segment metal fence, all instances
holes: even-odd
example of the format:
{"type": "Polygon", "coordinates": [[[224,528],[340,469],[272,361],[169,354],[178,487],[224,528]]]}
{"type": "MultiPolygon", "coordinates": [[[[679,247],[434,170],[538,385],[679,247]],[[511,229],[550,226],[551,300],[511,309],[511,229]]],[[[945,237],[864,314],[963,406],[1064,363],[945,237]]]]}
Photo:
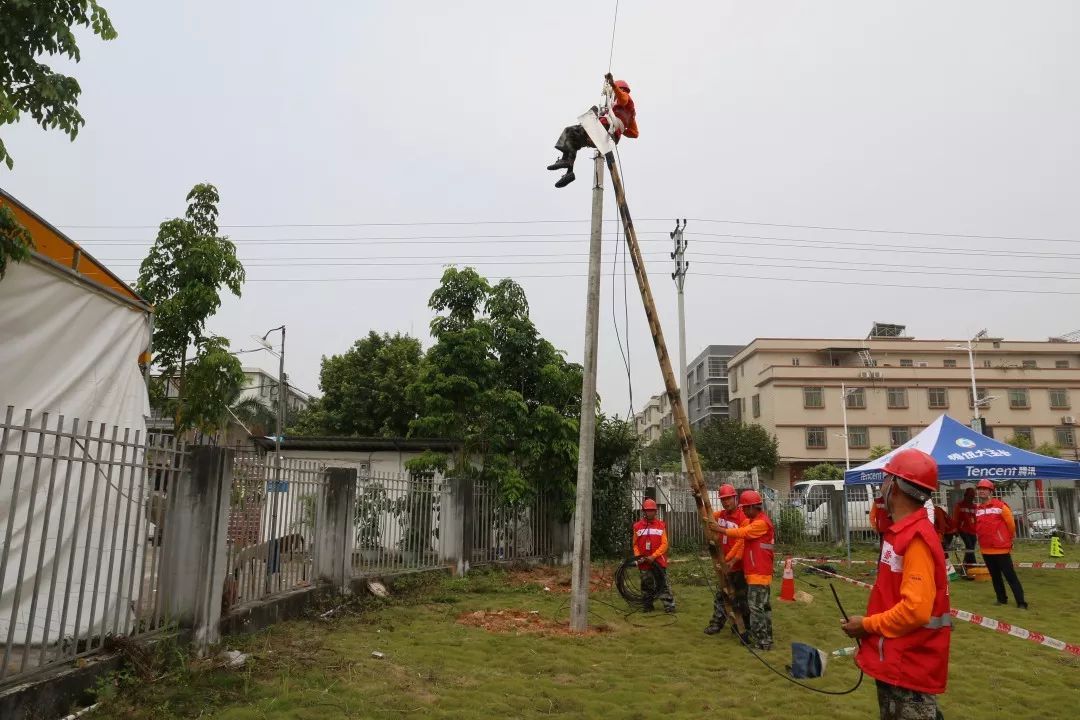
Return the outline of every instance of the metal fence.
{"type": "Polygon", "coordinates": [[[502,500],[494,483],[478,482],[473,485],[472,520],[472,564],[478,564],[517,560],[532,560],[553,557],[554,513],[556,509],[544,494],[539,494],[530,500],[522,503],[510,504],[502,500]]]}
{"type": "Polygon", "coordinates": [[[325,488],[325,469],[315,461],[281,458],[279,468],[271,454],[239,453],[234,458],[232,488],[228,521],[227,572],[223,594],[223,607],[258,599],[280,592],[312,584],[312,553],[318,521],[316,510],[318,497],[325,488]]]}
{"type": "Polygon", "coordinates": [[[182,467],[186,449],[168,436],[144,436],[141,431],[29,411],[20,417],[8,406],[0,426],[0,520],[3,545],[0,549],[0,640],[2,652],[0,684],[101,649],[110,635],[138,635],[155,631],[165,624],[169,609],[159,594],[163,505],[157,501],[182,467]]]}
{"type": "MultiPolygon", "coordinates": [[[[635,473],[632,477],[632,502],[636,512],[645,497],[652,497],[658,504],[658,516],[666,523],[670,548],[676,550],[704,547],[706,540],[703,526],[698,512],[694,495],[687,475],[680,473],[635,473]]],[[[704,473],[705,484],[713,510],[720,510],[719,488],[721,484],[729,483],[740,489],[758,487],[757,483],[752,473],[735,471],[729,472],[708,471],[704,473]]],[[[631,531],[627,527],[628,539],[631,531]]]]}
{"type": "Polygon", "coordinates": [[[364,471],[357,478],[354,520],[354,537],[351,572],[356,576],[429,569],[441,567],[445,537],[443,524],[450,512],[449,482],[434,473],[383,473],[364,471]]]}

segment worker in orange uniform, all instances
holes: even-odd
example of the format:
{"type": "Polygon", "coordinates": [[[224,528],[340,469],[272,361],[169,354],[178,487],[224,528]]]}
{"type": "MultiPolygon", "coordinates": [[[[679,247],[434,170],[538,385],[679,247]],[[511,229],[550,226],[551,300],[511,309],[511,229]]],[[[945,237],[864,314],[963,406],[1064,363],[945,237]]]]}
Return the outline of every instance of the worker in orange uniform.
{"type": "Polygon", "coordinates": [[[933,504],[934,514],[933,523],[943,549],[948,549],[951,545],[956,532],[956,527],[949,513],[942,505],[933,504]]]}
{"type": "MultiPolygon", "coordinates": [[[[743,627],[749,627],[749,609],[747,603],[747,585],[742,562],[743,550],[745,541],[740,538],[730,538],[726,535],[720,534],[721,548],[727,568],[729,580],[734,591],[732,600],[733,610],[743,616],[743,627]]],[[[733,485],[724,484],[718,489],[722,509],[713,512],[713,529],[721,534],[723,529],[742,527],[750,523],[745,514],[739,506],[738,495],[733,485]]],[[[714,599],[713,614],[708,626],[704,630],[705,634],[712,635],[721,631],[728,619],[723,603],[723,593],[718,589],[714,599]]]]}
{"type": "MultiPolygon", "coordinates": [[[[625,80],[615,80],[609,72],[605,77],[607,84],[611,87],[614,94],[614,103],[611,109],[611,120],[606,115],[600,118],[600,122],[606,127],[616,143],[624,136],[636,139],[639,135],[636,119],[636,111],[634,103],[630,96],[630,87],[625,80]]],[[[566,173],[556,182],[555,187],[562,188],[575,180],[573,168],[577,152],[584,147],[595,147],[584,128],[579,124],[565,128],[554,146],[562,153],[560,158],[546,168],[550,170],[566,169],[566,173]]]]}
{"type": "Polygon", "coordinates": [[[653,612],[655,599],[659,599],[664,603],[666,613],[674,613],[676,609],[674,599],[667,580],[666,570],[668,563],[666,553],[669,544],[664,521],[657,518],[657,505],[654,499],[646,498],[642,504],[643,516],[633,527],[634,534],[633,543],[634,551],[642,577],[643,607],[644,612],[653,612]]]}
{"type": "Polygon", "coordinates": [[[1008,605],[1008,600],[1003,579],[1007,581],[1019,609],[1027,609],[1023,588],[1013,566],[1011,552],[1016,530],[1014,517],[1008,504],[999,499],[992,497],[994,486],[993,482],[984,478],[977,483],[978,504],[975,512],[977,537],[984,561],[990,574],[998,605],[1008,605]]]}
{"type": "Polygon", "coordinates": [[[771,583],[774,566],[774,525],[763,509],[761,496],[756,490],[744,490],[740,496],[739,505],[748,520],[748,524],[735,528],[726,527],[721,529],[728,538],[744,541],[742,559],[747,588],[747,601],[749,613],[749,641],[762,650],[771,650],[773,644],[770,597],[771,583]]]}
{"type": "Polygon", "coordinates": [[[876,579],[865,616],[854,616],[841,623],[844,633],[860,641],[855,661],[865,673],[875,678],[881,720],[933,720],[940,717],[936,696],[946,690],[951,629],[949,590],[944,554],[933,525],[924,509],[924,504],[938,487],[938,465],[928,454],[910,447],[898,453],[885,464],[882,495],[892,522],[884,535],[876,579]]]}
{"type": "Polygon", "coordinates": [[[965,566],[976,564],[975,548],[976,542],[976,492],[974,487],[966,487],[964,491],[963,499],[954,507],[954,521],[959,535],[965,547],[965,552],[963,562],[965,566]]]}

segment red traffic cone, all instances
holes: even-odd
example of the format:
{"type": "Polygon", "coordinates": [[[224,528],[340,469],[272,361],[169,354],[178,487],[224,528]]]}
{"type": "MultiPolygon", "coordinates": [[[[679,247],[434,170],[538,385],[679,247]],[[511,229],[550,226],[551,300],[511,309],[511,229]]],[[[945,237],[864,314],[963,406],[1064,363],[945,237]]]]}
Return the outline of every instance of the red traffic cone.
{"type": "Polygon", "coordinates": [[[783,601],[794,601],[795,597],[794,576],[791,556],[787,556],[785,560],[781,590],[779,599],[783,601]]]}

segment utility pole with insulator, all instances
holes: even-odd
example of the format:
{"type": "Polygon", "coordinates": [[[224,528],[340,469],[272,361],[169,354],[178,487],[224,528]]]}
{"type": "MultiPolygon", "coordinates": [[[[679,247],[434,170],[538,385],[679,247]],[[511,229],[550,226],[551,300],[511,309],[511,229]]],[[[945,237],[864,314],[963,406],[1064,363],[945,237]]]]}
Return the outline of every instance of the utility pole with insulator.
{"type": "MultiPolygon", "coordinates": [[[[687,245],[684,234],[687,221],[683,218],[681,226],[677,219],[675,229],[669,234],[674,243],[674,250],[671,254],[671,258],[675,261],[675,272],[671,274],[677,288],[678,308],[678,316],[680,379],[679,384],[681,388],[680,396],[684,414],[688,415],[686,351],[684,301],[684,288],[686,275],[689,264],[685,259],[685,252],[687,245]]],[[[684,476],[687,471],[686,459],[682,456],[681,469],[684,476]]]]}

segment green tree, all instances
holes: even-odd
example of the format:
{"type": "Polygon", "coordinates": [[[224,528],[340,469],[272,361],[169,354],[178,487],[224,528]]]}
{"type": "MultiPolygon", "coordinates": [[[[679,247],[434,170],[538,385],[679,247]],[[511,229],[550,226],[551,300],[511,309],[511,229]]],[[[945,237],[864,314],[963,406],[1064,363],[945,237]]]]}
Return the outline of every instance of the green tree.
{"type": "MultiPolygon", "coordinates": [[[[25,112],[45,130],[58,128],[74,140],[85,121],[77,108],[81,88],[75,79],[55,71],[41,60],[58,56],[77,63],[81,57],[73,27],[89,28],[93,34],[104,40],[114,39],[117,35],[106,11],[96,0],[0,0],[0,126],[16,123],[25,112]]],[[[0,158],[10,170],[13,166],[13,159],[0,138],[0,158]]]]}
{"type": "MultiPolygon", "coordinates": [[[[233,419],[232,406],[237,403],[245,378],[240,361],[228,351],[229,345],[227,339],[217,336],[207,336],[199,340],[195,354],[187,366],[185,402],[180,403],[178,397],[167,397],[167,384],[173,376],[164,374],[151,384],[150,393],[152,405],[161,412],[174,416],[177,433],[195,430],[207,435],[212,435],[226,428],[233,419]]],[[[240,401],[241,412],[250,413],[240,401]]]]}
{"type": "MultiPolygon", "coordinates": [[[[212,349],[218,346],[214,343],[206,344],[205,328],[207,320],[215,314],[221,304],[220,291],[224,287],[239,297],[245,275],[243,267],[237,258],[235,245],[224,236],[219,236],[217,223],[219,196],[214,185],[198,184],[187,194],[188,207],[184,218],[177,218],[161,223],[156,240],[140,267],[137,291],[156,307],[153,338],[154,364],[161,369],[165,377],[176,378],[179,390],[176,417],[178,427],[185,424],[182,419],[187,398],[186,381],[189,348],[193,345],[212,349]]],[[[205,409],[212,404],[209,399],[201,398],[196,401],[205,409]]],[[[227,403],[228,395],[213,400],[218,403],[227,403]]]]}
{"type": "Polygon", "coordinates": [[[705,470],[731,470],[748,471],[755,467],[766,473],[771,472],[778,462],[778,440],[760,425],[731,421],[713,421],[705,425],[696,439],[697,448],[705,470]]]}
{"type": "Polygon", "coordinates": [[[632,423],[615,418],[600,416],[597,422],[594,459],[593,484],[593,508],[591,542],[591,553],[597,557],[616,557],[624,555],[629,543],[634,511],[631,500],[631,475],[634,455],[639,443],[632,423]]]}
{"type": "Polygon", "coordinates": [[[844,472],[836,465],[829,463],[821,463],[807,469],[803,474],[802,479],[805,481],[828,481],[826,482],[841,481],[844,479],[844,472]]]}
{"type": "Polygon", "coordinates": [[[516,283],[508,279],[492,286],[472,268],[449,268],[428,303],[438,314],[430,325],[434,343],[425,356],[417,381],[408,387],[407,397],[419,407],[419,414],[410,424],[410,436],[450,438],[461,444],[456,458],[432,452],[411,463],[412,469],[445,468],[452,463],[457,471],[493,482],[507,502],[518,502],[537,492],[548,491],[565,501],[571,494],[576,473],[578,420],[580,409],[581,367],[567,362],[561,353],[540,336],[532,322],[525,294],[516,283]]]}
{"type": "Polygon", "coordinates": [[[1034,450],[1034,444],[1031,438],[1025,435],[1013,435],[1005,440],[1006,443],[1014,447],[1025,450],[1034,450]]]}
{"type": "Polygon", "coordinates": [[[868,454],[869,459],[872,460],[879,458],[891,452],[891,450],[888,446],[882,445],[875,445],[870,448],[868,454]]]}
{"type": "Polygon", "coordinates": [[[398,437],[404,437],[409,432],[409,424],[416,416],[420,406],[407,396],[406,389],[418,379],[424,352],[418,339],[398,333],[381,335],[373,331],[358,340],[343,354],[323,357],[320,378],[323,396],[312,402],[308,409],[300,414],[293,429],[299,434],[398,437]]]}
{"type": "Polygon", "coordinates": [[[647,445],[643,445],[639,451],[641,467],[648,471],[658,468],[663,471],[681,471],[681,447],[674,427],[669,427],[661,432],[660,436],[655,440],[647,445]]]}
{"type": "Polygon", "coordinates": [[[1038,453],[1038,454],[1054,458],[1060,458],[1061,456],[1060,448],[1055,443],[1045,442],[1034,448],[1034,452],[1038,453]]]}
{"type": "MultiPolygon", "coordinates": [[[[73,140],[85,122],[77,107],[81,88],[75,79],[56,72],[41,60],[48,57],[61,56],[78,63],[80,52],[72,27],[89,27],[93,33],[104,40],[115,39],[116,33],[105,10],[94,0],[0,0],[0,126],[16,123],[25,112],[44,129],[59,128],[73,140]]],[[[20,224],[9,207],[0,207],[0,280],[4,277],[8,262],[21,262],[27,258],[34,246],[30,232],[20,224]]],[[[13,166],[13,159],[0,137],[0,159],[10,170],[13,166]]]]}
{"type": "Polygon", "coordinates": [[[20,262],[28,258],[34,245],[31,233],[20,223],[10,208],[5,205],[0,205],[0,280],[6,273],[9,262],[20,262]]]}

